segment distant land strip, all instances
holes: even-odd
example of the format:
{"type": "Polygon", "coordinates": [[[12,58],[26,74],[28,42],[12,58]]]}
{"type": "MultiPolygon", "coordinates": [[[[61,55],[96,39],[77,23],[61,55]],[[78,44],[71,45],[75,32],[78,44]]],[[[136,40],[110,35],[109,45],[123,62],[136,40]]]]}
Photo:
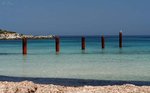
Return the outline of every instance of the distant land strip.
{"type": "Polygon", "coordinates": [[[51,39],[55,37],[54,35],[48,35],[46,36],[42,35],[38,36],[28,35],[21,34],[13,31],[11,31],[0,29],[0,40],[5,40],[18,39],[26,38],[33,39],[49,39],[50,38],[51,39]]]}

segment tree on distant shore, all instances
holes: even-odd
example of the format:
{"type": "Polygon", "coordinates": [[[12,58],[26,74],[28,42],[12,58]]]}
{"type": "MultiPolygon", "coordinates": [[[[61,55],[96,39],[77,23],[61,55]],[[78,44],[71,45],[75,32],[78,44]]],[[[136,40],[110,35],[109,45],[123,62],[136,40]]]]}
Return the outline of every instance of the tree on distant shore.
{"type": "Polygon", "coordinates": [[[6,30],[0,29],[0,34],[9,33],[17,33],[15,32],[6,30]]]}

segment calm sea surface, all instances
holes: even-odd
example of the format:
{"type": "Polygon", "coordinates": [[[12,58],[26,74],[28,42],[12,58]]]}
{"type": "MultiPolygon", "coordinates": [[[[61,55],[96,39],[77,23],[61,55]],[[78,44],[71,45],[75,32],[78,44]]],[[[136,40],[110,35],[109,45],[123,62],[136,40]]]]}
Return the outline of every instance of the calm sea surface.
{"type": "Polygon", "coordinates": [[[85,52],[81,51],[81,37],[61,37],[61,47],[60,54],[56,56],[55,49],[55,40],[28,40],[28,55],[23,57],[22,52],[22,44],[21,40],[0,40],[0,75],[8,76],[27,77],[36,77],[59,78],[69,78],[86,79],[109,80],[129,80],[146,81],[150,81],[150,37],[142,36],[123,36],[123,48],[121,49],[118,48],[118,37],[105,37],[106,43],[105,41],[106,46],[105,49],[101,49],[101,42],[100,37],[86,37],[86,48],[85,52]]]}

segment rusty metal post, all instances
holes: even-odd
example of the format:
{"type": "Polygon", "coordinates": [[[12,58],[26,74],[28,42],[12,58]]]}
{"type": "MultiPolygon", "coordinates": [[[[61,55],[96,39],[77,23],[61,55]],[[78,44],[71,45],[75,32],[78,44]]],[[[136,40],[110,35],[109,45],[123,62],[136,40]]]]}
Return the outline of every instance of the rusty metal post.
{"type": "Polygon", "coordinates": [[[22,52],[25,56],[27,53],[27,38],[23,38],[22,41],[22,52]]]}
{"type": "Polygon", "coordinates": [[[56,51],[56,53],[59,53],[60,49],[60,39],[57,35],[57,37],[55,37],[55,44],[56,46],[55,45],[56,51]]]}
{"type": "Polygon", "coordinates": [[[82,44],[81,42],[82,47],[81,45],[83,51],[84,49],[85,51],[85,45],[86,47],[85,42],[85,37],[83,37],[81,38],[82,44]]]}
{"type": "Polygon", "coordinates": [[[122,31],[120,31],[119,34],[119,47],[122,48],[122,31]]]}
{"type": "Polygon", "coordinates": [[[105,42],[104,35],[101,36],[101,41],[102,49],[106,48],[105,47],[105,42]]]}

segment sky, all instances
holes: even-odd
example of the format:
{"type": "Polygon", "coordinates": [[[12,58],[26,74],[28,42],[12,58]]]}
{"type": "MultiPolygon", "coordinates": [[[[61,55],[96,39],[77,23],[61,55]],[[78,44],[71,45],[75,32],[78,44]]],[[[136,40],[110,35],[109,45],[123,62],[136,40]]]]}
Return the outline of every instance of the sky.
{"type": "Polygon", "coordinates": [[[0,0],[0,28],[24,34],[43,35],[47,35],[51,34],[56,35],[102,35],[100,34],[109,35],[118,35],[119,31],[122,30],[124,35],[150,35],[150,0],[0,0]]]}

